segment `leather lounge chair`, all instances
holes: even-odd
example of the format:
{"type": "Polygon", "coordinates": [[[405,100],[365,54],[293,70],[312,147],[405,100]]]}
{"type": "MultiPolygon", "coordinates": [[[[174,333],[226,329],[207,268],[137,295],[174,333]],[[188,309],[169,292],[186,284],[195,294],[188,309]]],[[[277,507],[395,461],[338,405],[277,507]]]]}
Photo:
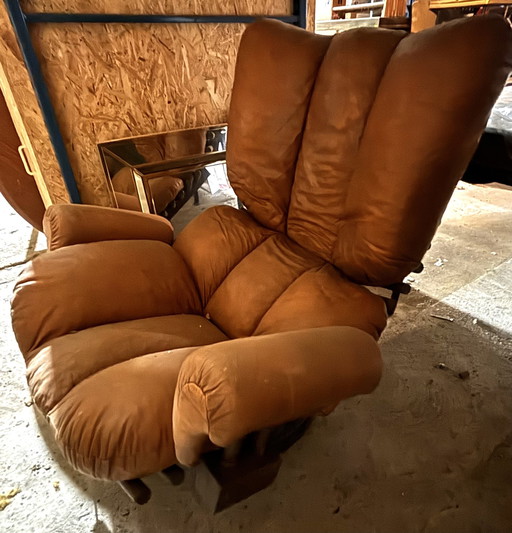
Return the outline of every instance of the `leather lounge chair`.
{"type": "Polygon", "coordinates": [[[379,382],[383,366],[378,343],[392,307],[370,287],[391,287],[395,301],[404,277],[419,267],[457,182],[465,170],[512,65],[511,27],[498,16],[477,16],[440,25],[417,34],[364,28],[324,37],[276,21],[262,20],[248,27],[240,44],[229,118],[227,158],[229,180],[245,208],[212,207],[193,220],[174,241],[172,225],[158,216],[92,206],[54,205],[46,210],[44,225],[50,251],[31,262],[18,279],[12,305],[13,328],[27,365],[28,382],[35,404],[51,426],[62,453],[75,469],[95,478],[120,481],[140,503],[149,495],[137,478],[163,470],[176,479],[181,471],[172,465],[199,466],[210,473],[218,509],[269,483],[276,472],[280,453],[302,433],[310,417],[328,414],[344,398],[372,392],[379,382]]]}

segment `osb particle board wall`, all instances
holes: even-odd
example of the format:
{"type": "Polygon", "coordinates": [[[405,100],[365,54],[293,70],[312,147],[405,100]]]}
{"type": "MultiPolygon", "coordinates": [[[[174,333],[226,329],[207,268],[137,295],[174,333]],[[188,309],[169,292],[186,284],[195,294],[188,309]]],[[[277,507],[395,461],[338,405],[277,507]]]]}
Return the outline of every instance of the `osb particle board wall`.
{"type": "Polygon", "coordinates": [[[20,52],[17,43],[16,38],[10,24],[4,3],[0,1],[0,88],[3,92],[12,117],[22,143],[27,147],[27,156],[30,160],[30,165],[36,174],[36,182],[46,205],[53,203],[61,203],[69,201],[67,191],[63,182],[58,164],[55,158],[45,126],[20,52]]]}
{"type": "MultiPolygon", "coordinates": [[[[96,143],[116,138],[226,121],[238,42],[245,26],[229,24],[158,24],[148,25],[42,24],[31,27],[33,42],[41,60],[43,70],[84,203],[113,206],[113,198],[104,177],[96,147],[96,143]]],[[[25,11],[214,14],[290,14],[292,9],[290,0],[173,0],[86,0],[71,2],[67,0],[24,0],[21,5],[25,11]]],[[[26,125],[33,143],[41,145],[36,155],[46,182],[51,191],[52,200],[58,202],[68,200],[54,156],[50,151],[40,114],[24,109],[27,101],[33,109],[34,98],[26,81],[26,71],[15,75],[12,68],[6,73],[23,119],[34,124],[26,125]]],[[[2,55],[11,37],[2,31],[0,47],[2,55]]],[[[19,53],[11,43],[10,54],[19,58],[19,53]]]]}

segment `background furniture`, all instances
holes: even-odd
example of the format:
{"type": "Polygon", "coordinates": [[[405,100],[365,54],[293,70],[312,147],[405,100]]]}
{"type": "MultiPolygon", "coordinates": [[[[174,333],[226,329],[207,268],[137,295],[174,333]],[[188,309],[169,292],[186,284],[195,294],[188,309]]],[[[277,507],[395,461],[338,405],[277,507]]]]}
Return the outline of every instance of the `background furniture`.
{"type": "Polygon", "coordinates": [[[227,131],[226,125],[218,125],[174,131],[160,134],[135,137],[100,144],[99,148],[106,175],[111,182],[115,194],[130,195],[139,199],[139,208],[142,212],[160,214],[170,219],[193,195],[198,202],[197,191],[209,177],[209,170],[214,165],[224,161],[227,131]]]}
{"type": "Polygon", "coordinates": [[[382,27],[394,29],[402,29],[408,31],[410,28],[410,20],[407,15],[407,10],[408,0],[333,0],[332,3],[332,16],[330,21],[318,21],[316,28],[316,32],[323,33],[343,31],[357,27],[382,27]]]}
{"type": "Polygon", "coordinates": [[[0,91],[0,192],[15,210],[28,222],[38,230],[42,230],[42,221],[45,208],[42,199],[28,165],[24,159],[24,148],[17,134],[4,99],[0,91]]]}

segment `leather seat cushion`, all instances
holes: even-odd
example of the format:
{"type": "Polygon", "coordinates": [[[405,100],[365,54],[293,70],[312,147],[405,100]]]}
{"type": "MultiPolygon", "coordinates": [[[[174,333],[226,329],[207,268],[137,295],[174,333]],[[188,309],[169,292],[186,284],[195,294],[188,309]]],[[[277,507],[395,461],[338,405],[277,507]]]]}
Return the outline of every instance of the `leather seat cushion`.
{"type": "Polygon", "coordinates": [[[36,405],[50,420],[56,432],[56,439],[68,459],[79,470],[99,478],[124,479],[136,477],[157,471],[175,462],[172,434],[172,408],[175,384],[182,361],[193,348],[179,348],[206,345],[226,340],[226,336],[204,317],[192,315],[174,315],[123,322],[96,327],[63,336],[48,342],[30,356],[27,370],[29,385],[36,405]]]}
{"type": "Polygon", "coordinates": [[[248,213],[226,206],[209,209],[190,223],[177,239],[174,248],[184,259],[196,281],[205,310],[213,322],[232,338],[333,325],[357,327],[377,339],[386,325],[387,316],[383,300],[365,288],[351,282],[333,266],[284,235],[262,227],[248,213]]]}

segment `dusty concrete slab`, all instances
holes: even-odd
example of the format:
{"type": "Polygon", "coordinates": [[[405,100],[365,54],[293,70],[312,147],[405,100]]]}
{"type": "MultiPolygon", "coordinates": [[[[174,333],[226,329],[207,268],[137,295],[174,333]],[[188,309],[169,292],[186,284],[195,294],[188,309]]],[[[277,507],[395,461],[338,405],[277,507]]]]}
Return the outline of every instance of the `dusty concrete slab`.
{"type": "MultiPolygon", "coordinates": [[[[512,527],[512,338],[497,321],[474,321],[477,310],[486,308],[486,316],[501,316],[498,307],[511,308],[509,266],[512,257],[510,191],[461,185],[425,262],[425,272],[413,275],[413,292],[403,299],[381,342],[386,371],[376,393],[344,402],[330,417],[318,419],[305,437],[287,453],[277,482],[268,489],[218,515],[211,516],[192,498],[190,477],[181,487],[174,487],[157,475],[146,478],[153,491],[153,499],[142,508],[131,504],[116,485],[86,478],[69,468],[54,445],[48,427],[34,412],[24,380],[24,366],[10,329],[8,301],[19,266],[0,269],[0,374],[1,380],[0,425],[0,494],[19,487],[21,491],[0,514],[0,532],[174,533],[193,532],[341,532],[509,532],[512,527]],[[502,299],[487,295],[487,286],[498,281],[505,288],[502,299]]],[[[0,261],[4,266],[24,260],[32,231],[18,218],[16,234],[1,235],[6,258],[0,261]]]]}
{"type": "Polygon", "coordinates": [[[456,291],[442,301],[444,303],[472,316],[478,320],[504,332],[505,334],[512,335],[512,311],[511,307],[512,297],[512,260],[508,260],[468,285],[456,291]]]}

